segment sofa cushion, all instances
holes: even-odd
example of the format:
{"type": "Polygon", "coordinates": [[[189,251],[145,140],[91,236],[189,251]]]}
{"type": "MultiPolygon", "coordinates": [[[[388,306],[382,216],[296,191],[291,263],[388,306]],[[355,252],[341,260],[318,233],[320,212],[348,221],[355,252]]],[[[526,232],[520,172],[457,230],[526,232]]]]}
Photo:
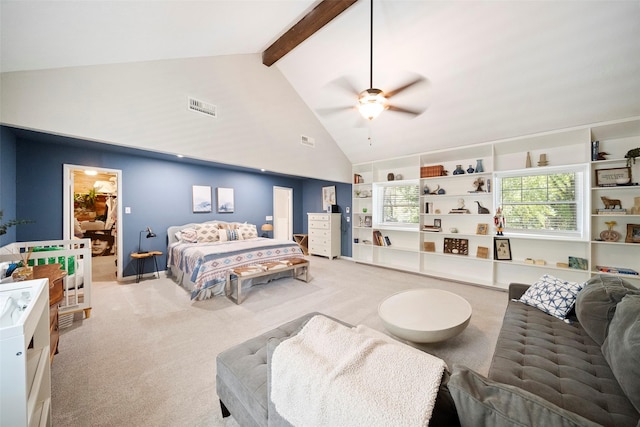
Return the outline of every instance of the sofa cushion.
{"type": "Polygon", "coordinates": [[[567,411],[535,395],[520,388],[492,381],[473,371],[463,366],[455,365],[448,386],[456,406],[461,425],[472,427],[488,426],[493,427],[510,427],[515,425],[540,426],[585,427],[599,425],[572,412],[567,411]]]}
{"type": "Polygon", "coordinates": [[[578,323],[568,324],[533,307],[514,301],[509,301],[497,342],[488,377],[492,380],[522,388],[545,399],[566,410],[577,413],[586,418],[603,425],[628,426],[635,427],[640,416],[625,394],[603,355],[599,345],[595,343],[578,323]]]}
{"type": "Polygon", "coordinates": [[[581,325],[593,340],[600,345],[602,345],[606,337],[609,325],[615,313],[617,304],[621,301],[624,296],[630,293],[635,294],[640,294],[640,291],[620,277],[608,275],[599,275],[593,277],[587,281],[584,287],[577,297],[576,302],[576,315],[581,325]]]}
{"type": "Polygon", "coordinates": [[[609,332],[602,347],[603,353],[622,388],[636,409],[640,412],[640,295],[626,295],[617,306],[615,313],[609,327],[609,332]]]}
{"type": "Polygon", "coordinates": [[[584,284],[566,281],[547,274],[545,274],[535,283],[529,287],[519,301],[537,308],[551,315],[564,320],[573,307],[578,293],[582,288],[584,284]]]}

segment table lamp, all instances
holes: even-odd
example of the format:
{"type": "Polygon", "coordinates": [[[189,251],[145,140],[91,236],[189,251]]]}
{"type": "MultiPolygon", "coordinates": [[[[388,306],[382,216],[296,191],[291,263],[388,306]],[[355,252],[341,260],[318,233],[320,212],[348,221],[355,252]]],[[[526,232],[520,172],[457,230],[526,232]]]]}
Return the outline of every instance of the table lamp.
{"type": "Polygon", "coordinates": [[[156,237],[156,235],[148,225],[144,231],[143,229],[140,233],[139,240],[139,246],[138,253],[146,253],[149,251],[142,251],[141,248],[141,244],[142,234],[146,232],[147,232],[146,238],[152,238],[156,237]]]}
{"type": "Polygon", "coordinates": [[[262,237],[269,237],[269,232],[272,231],[273,231],[273,225],[268,223],[267,224],[263,224],[261,227],[261,229],[263,232],[262,237]]]}

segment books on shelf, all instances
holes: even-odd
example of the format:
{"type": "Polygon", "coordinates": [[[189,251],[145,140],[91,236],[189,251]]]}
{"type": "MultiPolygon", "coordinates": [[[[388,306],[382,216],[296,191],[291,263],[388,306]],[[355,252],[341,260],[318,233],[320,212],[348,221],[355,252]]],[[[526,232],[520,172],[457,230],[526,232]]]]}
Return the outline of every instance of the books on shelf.
{"type": "Polygon", "coordinates": [[[423,231],[436,232],[441,232],[443,228],[439,227],[430,225],[424,225],[423,227],[423,231]]]}
{"type": "Polygon", "coordinates": [[[597,209],[597,214],[600,215],[623,215],[627,214],[627,213],[626,209],[620,208],[616,208],[614,209],[597,209]]]}
{"type": "Polygon", "coordinates": [[[389,237],[387,236],[383,236],[381,232],[378,230],[374,230],[373,232],[373,236],[374,244],[378,246],[391,246],[391,241],[389,237]]]}
{"type": "Polygon", "coordinates": [[[628,268],[617,267],[607,266],[602,266],[598,265],[596,267],[598,271],[606,273],[618,274],[629,275],[634,275],[636,276],[640,274],[635,270],[628,268]]]}

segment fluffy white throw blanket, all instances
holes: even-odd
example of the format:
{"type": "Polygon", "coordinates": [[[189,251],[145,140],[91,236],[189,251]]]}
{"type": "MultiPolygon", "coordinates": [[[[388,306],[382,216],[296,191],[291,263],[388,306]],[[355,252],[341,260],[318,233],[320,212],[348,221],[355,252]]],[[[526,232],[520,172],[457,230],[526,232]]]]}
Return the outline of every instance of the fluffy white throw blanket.
{"type": "Polygon", "coordinates": [[[271,361],[271,398],[279,414],[294,426],[385,426],[428,426],[443,372],[446,366],[443,360],[401,343],[365,327],[349,328],[323,316],[314,316],[298,334],[276,346],[271,361]]]}

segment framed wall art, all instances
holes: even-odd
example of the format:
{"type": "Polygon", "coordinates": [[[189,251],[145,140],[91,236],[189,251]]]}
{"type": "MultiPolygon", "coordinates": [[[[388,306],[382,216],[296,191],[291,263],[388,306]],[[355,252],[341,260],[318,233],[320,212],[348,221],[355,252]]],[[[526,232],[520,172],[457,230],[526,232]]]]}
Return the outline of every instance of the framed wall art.
{"type": "Polygon", "coordinates": [[[464,255],[468,255],[468,239],[448,238],[444,238],[444,242],[443,253],[447,254],[464,255]]]}
{"type": "Polygon", "coordinates": [[[211,186],[192,185],[192,209],[193,213],[206,213],[212,211],[212,195],[211,186]]]}
{"type": "Polygon", "coordinates": [[[218,213],[234,213],[234,188],[222,188],[218,187],[217,190],[217,209],[218,213]]]}
{"type": "Polygon", "coordinates": [[[503,238],[494,238],[494,258],[497,260],[512,260],[512,257],[509,239],[503,238]]]}
{"type": "Polygon", "coordinates": [[[488,224],[484,223],[481,223],[477,224],[476,234],[479,235],[487,235],[488,233],[488,228],[489,228],[488,224]]]}
{"type": "Polygon", "coordinates": [[[326,186],[322,188],[322,209],[326,212],[330,212],[331,206],[336,204],[336,186],[326,186]]]}

